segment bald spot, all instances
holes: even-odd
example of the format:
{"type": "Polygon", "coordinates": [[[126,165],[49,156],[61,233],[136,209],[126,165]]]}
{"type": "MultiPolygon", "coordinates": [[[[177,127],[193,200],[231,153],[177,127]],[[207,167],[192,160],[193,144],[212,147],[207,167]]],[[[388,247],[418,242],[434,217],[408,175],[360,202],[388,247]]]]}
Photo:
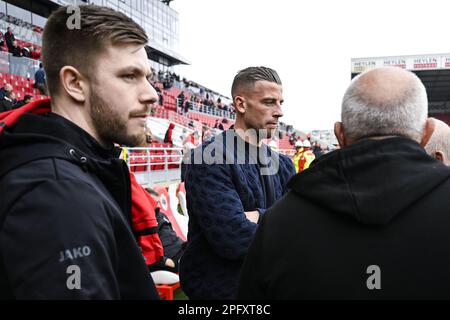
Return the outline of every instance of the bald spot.
{"type": "Polygon", "coordinates": [[[354,87],[355,92],[360,98],[364,102],[368,104],[382,107],[383,106],[393,106],[397,105],[415,88],[415,84],[417,81],[413,74],[397,67],[383,67],[367,72],[355,80],[354,87]]]}
{"type": "Polygon", "coordinates": [[[433,136],[436,134],[439,135],[443,135],[450,134],[450,127],[444,122],[440,120],[433,118],[432,119],[435,124],[435,130],[433,136]]]}

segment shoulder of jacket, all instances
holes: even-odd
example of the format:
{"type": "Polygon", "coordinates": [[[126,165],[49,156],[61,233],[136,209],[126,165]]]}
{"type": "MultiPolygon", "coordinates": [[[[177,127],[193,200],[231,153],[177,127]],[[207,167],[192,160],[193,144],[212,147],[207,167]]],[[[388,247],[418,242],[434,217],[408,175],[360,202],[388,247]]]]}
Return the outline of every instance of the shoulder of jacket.
{"type": "Polygon", "coordinates": [[[25,163],[20,164],[7,172],[0,176],[0,185],[5,183],[8,185],[16,181],[16,177],[21,177],[20,181],[24,183],[32,183],[41,181],[76,180],[84,181],[85,183],[90,184],[91,180],[88,173],[83,171],[83,169],[78,165],[66,159],[49,157],[47,158],[36,159],[25,163]]]}

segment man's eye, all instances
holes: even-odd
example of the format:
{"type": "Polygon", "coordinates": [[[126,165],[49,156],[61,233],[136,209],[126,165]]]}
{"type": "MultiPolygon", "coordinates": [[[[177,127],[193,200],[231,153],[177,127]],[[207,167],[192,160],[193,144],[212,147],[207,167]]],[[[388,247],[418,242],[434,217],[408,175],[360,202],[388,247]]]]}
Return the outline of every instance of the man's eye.
{"type": "Polygon", "coordinates": [[[137,77],[133,74],[127,74],[129,75],[124,75],[123,78],[127,80],[133,80],[137,77]]]}

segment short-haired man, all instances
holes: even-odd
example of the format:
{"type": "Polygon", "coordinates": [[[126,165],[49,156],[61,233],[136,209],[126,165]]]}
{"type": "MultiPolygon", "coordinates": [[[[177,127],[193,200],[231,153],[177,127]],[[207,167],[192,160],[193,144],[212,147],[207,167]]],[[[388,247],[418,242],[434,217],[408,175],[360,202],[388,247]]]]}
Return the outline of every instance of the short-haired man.
{"type": "Polygon", "coordinates": [[[252,299],[375,299],[450,298],[450,250],[449,244],[450,169],[428,156],[423,148],[433,131],[433,123],[427,120],[427,97],[425,87],[413,73],[399,68],[388,67],[371,70],[354,79],[344,96],[342,106],[342,122],[335,123],[335,133],[342,148],[319,158],[308,170],[294,178],[290,183],[292,190],[266,213],[250,249],[242,271],[239,298],[252,299]]]}
{"type": "Polygon", "coordinates": [[[237,114],[235,127],[216,136],[191,152],[191,162],[187,166],[185,178],[189,216],[188,244],[180,263],[180,277],[183,290],[191,299],[236,299],[238,279],[242,263],[261,217],[268,208],[287,191],[287,183],[295,173],[294,165],[290,159],[271,150],[262,140],[271,138],[277,129],[279,118],[283,116],[281,106],[283,102],[281,81],[276,71],[265,67],[249,67],[239,72],[234,79],[232,87],[232,95],[237,114]]]}
{"type": "Polygon", "coordinates": [[[120,160],[113,143],[129,146],[139,145],[145,138],[145,119],[150,107],[158,98],[148,79],[152,76],[144,47],[148,40],[144,30],[130,18],[109,8],[90,5],[80,7],[81,29],[67,29],[66,22],[70,15],[65,7],[61,7],[50,15],[43,33],[43,60],[51,100],[38,101],[1,115],[0,140],[0,188],[1,192],[0,211],[1,224],[0,235],[0,298],[35,299],[149,299],[158,297],[143,257],[131,230],[131,198],[129,171],[124,161],[120,160]]]}
{"type": "Polygon", "coordinates": [[[428,154],[440,161],[445,165],[450,166],[450,127],[444,122],[440,120],[432,118],[431,121],[435,122],[435,129],[430,139],[425,148],[428,154]]]}

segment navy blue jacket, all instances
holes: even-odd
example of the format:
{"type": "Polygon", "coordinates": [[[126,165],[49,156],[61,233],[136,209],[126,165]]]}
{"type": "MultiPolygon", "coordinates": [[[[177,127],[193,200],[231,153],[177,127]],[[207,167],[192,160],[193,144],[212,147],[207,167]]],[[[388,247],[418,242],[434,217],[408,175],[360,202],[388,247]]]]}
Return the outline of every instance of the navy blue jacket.
{"type": "MultiPolygon", "coordinates": [[[[246,219],[244,212],[258,210],[262,216],[267,208],[265,192],[260,171],[260,167],[252,157],[250,150],[251,146],[235,135],[233,130],[227,130],[191,152],[191,163],[204,151],[223,160],[223,164],[208,164],[204,161],[200,164],[187,164],[185,180],[187,193],[187,203],[189,214],[188,244],[180,264],[180,275],[182,290],[192,299],[232,299],[236,297],[237,285],[240,269],[258,225],[246,219]],[[235,146],[225,145],[227,135],[232,137],[235,146]],[[237,152],[238,143],[245,143],[245,151],[237,152]],[[243,164],[238,161],[240,156],[245,158],[243,164]],[[226,161],[227,156],[231,160],[232,164],[226,161]],[[221,145],[223,149],[219,150],[221,145]]],[[[274,199],[280,199],[287,190],[287,183],[295,174],[294,166],[291,160],[287,157],[272,151],[264,144],[261,149],[271,158],[279,161],[277,166],[271,161],[271,168],[278,168],[277,172],[272,175],[274,199]]]]}
{"type": "Polygon", "coordinates": [[[26,113],[19,118],[16,124],[0,135],[0,299],[158,299],[154,284],[130,227],[131,215],[131,197],[129,173],[125,163],[115,157],[114,149],[104,149],[86,132],[69,121],[54,114],[36,115],[26,113]],[[77,286],[77,273],[80,281],[77,286]]]}

